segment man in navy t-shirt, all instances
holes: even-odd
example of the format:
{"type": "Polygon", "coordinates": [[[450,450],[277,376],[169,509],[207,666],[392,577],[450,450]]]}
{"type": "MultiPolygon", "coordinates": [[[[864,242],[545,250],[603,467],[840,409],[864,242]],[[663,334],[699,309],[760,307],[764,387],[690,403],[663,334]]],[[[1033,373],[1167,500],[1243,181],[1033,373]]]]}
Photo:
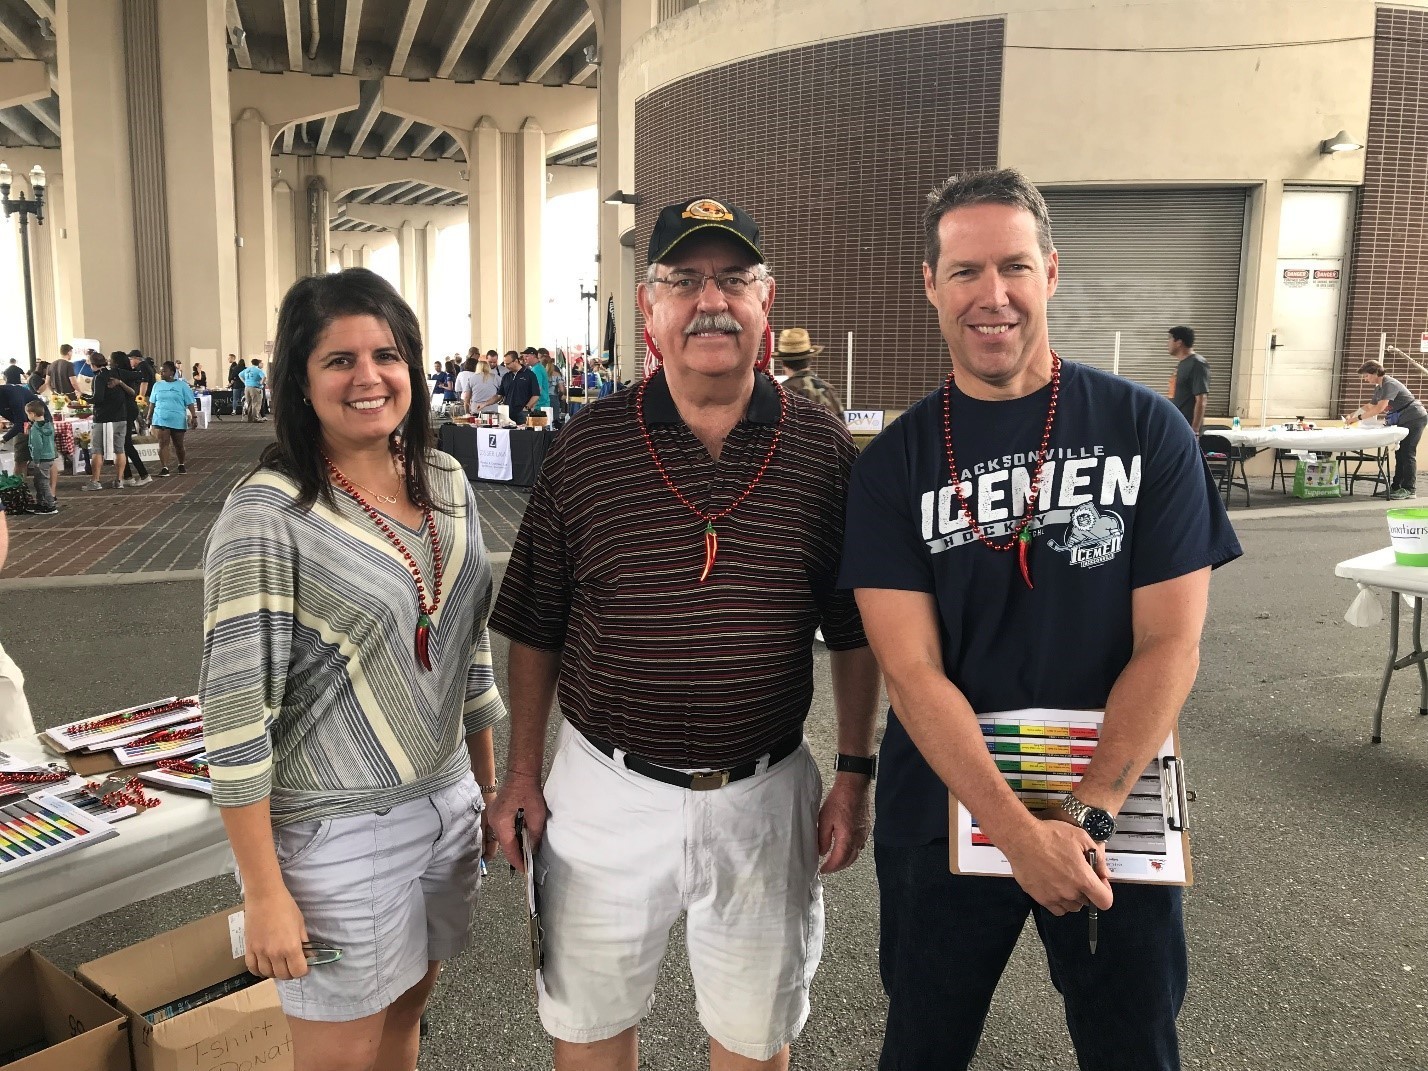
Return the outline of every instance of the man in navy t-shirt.
{"type": "Polygon", "coordinates": [[[1175,1022],[1186,986],[1187,963],[1179,887],[1109,882],[1103,844],[1131,787],[1171,730],[1195,678],[1211,569],[1242,553],[1190,429],[1169,401],[1134,383],[1056,357],[1047,338],[1046,309],[1058,277],[1046,206],[1034,186],[1014,170],[955,177],[929,195],[924,284],[951,354],[953,374],[942,388],[916,404],[866,449],[852,475],[840,585],[853,588],[893,706],[882,746],[874,839],[881,900],[881,973],[890,1004],[880,1067],[902,1071],[965,1068],[974,1055],[990,1000],[1028,914],[1034,915],[1082,1069],[1180,1067],[1175,1022]],[[1071,794],[1034,813],[1012,793],[985,745],[976,715],[1037,707],[1106,711],[1098,750],[1071,794]],[[949,873],[949,788],[1011,863],[1013,879],[949,873]],[[1099,908],[1097,952],[1090,949],[1086,905],[1099,908]]]}

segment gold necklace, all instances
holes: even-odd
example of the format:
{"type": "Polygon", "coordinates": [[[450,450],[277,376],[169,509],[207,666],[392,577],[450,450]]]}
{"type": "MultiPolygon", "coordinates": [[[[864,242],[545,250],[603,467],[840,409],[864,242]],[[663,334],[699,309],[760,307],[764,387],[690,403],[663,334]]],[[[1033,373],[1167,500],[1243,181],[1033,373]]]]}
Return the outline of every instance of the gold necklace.
{"type": "Polygon", "coordinates": [[[391,505],[397,505],[400,499],[400,490],[397,495],[391,496],[384,495],[377,492],[358,483],[349,476],[343,474],[343,478],[348,482],[366,492],[378,501],[391,505]]]}

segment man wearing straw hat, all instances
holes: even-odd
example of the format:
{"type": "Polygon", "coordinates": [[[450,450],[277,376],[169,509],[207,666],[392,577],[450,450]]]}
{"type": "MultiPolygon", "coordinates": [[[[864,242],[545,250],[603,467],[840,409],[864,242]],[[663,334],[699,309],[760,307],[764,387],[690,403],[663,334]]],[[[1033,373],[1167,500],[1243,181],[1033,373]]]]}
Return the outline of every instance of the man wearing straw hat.
{"type": "Polygon", "coordinates": [[[806,329],[798,327],[781,330],[777,343],[776,352],[786,376],[783,385],[786,390],[799,394],[831,411],[841,420],[844,415],[844,409],[838,396],[831,386],[812,373],[810,365],[812,358],[822,353],[825,347],[812,345],[810,337],[806,329]]]}
{"type": "Polygon", "coordinates": [[[742,210],[707,196],[663,208],[651,234],[648,275],[638,292],[652,368],[642,383],[593,404],[559,436],[536,480],[489,627],[510,637],[512,716],[508,769],[490,821],[508,857],[520,865],[513,827],[518,809],[539,849],[534,862],[546,943],[538,1006],[558,1071],[635,1071],[639,1061],[637,1029],[650,1006],[671,928],[682,915],[699,1016],[708,1035],[712,1071],[782,1071],[809,1012],[809,985],[822,953],[823,913],[820,874],[852,864],[867,838],[878,676],[850,593],[835,590],[846,484],[856,452],[846,428],[828,412],[784,391],[765,371],[773,346],[767,318],[775,293],[754,221],[742,210]],[[812,639],[821,624],[830,650],[840,755],[826,800],[803,728],[813,698],[812,639]],[[563,724],[548,778],[541,781],[547,723],[558,682],[563,724]],[[592,494],[592,473],[619,473],[592,494]]]}

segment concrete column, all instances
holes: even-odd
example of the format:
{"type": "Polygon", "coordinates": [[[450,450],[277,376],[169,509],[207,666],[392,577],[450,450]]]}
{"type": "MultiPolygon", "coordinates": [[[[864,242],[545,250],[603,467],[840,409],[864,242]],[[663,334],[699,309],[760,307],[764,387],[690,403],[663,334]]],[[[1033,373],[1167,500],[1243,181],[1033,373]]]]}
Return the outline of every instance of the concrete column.
{"type": "Polygon", "coordinates": [[[163,119],[168,196],[169,252],[173,297],[173,359],[186,367],[195,360],[216,361],[216,354],[237,351],[240,345],[233,158],[226,45],[226,8],[224,0],[158,0],[159,19],[158,38],[163,86],[163,119]]]}
{"type": "Polygon", "coordinates": [[[400,292],[405,300],[416,312],[420,321],[422,315],[418,301],[418,274],[420,254],[416,225],[409,220],[403,220],[396,229],[399,263],[400,292]]]}
{"type": "Polygon", "coordinates": [[[124,54],[119,45],[124,35],[122,11],[119,4],[59,0],[57,5],[56,46],[61,114],[62,170],[67,180],[64,226],[67,232],[71,313],[74,335],[98,339],[106,348],[129,347],[139,342],[134,220],[124,54]]]}
{"type": "Polygon", "coordinates": [[[515,137],[521,165],[521,175],[519,215],[521,230],[517,265],[523,333],[528,344],[543,346],[544,294],[542,280],[543,215],[545,202],[546,175],[545,162],[545,135],[539,124],[529,117],[515,137]]]}
{"type": "Polygon", "coordinates": [[[37,226],[32,219],[29,230],[37,360],[52,360],[58,353],[56,302],[56,274],[51,233],[56,227],[47,193],[45,223],[37,226]]]}
{"type": "Polygon", "coordinates": [[[242,352],[262,352],[264,342],[272,338],[277,306],[274,236],[274,216],[270,174],[270,127],[254,109],[245,109],[233,127],[233,157],[238,245],[237,252],[239,323],[242,352]]]}
{"type": "Polygon", "coordinates": [[[432,287],[437,271],[436,265],[438,229],[435,223],[428,223],[419,230],[422,253],[420,264],[420,291],[422,299],[418,311],[422,326],[424,343],[429,356],[433,345],[432,330],[434,311],[432,296],[432,287]]]}
{"type": "Polygon", "coordinates": [[[298,221],[302,231],[299,247],[301,252],[298,262],[298,272],[300,277],[323,274],[327,272],[330,247],[329,216],[330,197],[326,180],[320,176],[308,177],[305,185],[303,201],[298,210],[298,221]]]}
{"type": "Polygon", "coordinates": [[[68,343],[76,335],[71,310],[71,269],[69,258],[74,242],[68,231],[66,223],[67,203],[66,186],[63,175],[53,175],[48,177],[46,196],[47,206],[47,236],[50,246],[52,277],[58,344],[68,343]]]}
{"type": "Polygon", "coordinates": [[[371,262],[372,247],[364,244],[357,247],[355,254],[355,260],[354,267],[370,268],[371,262]]]}
{"type": "Polygon", "coordinates": [[[597,88],[597,124],[598,134],[597,187],[599,214],[597,309],[593,342],[598,352],[602,344],[608,299],[614,295],[617,329],[619,370],[622,378],[630,378],[633,370],[639,368],[642,357],[635,345],[635,280],[633,251],[621,246],[620,235],[634,226],[634,209],[626,205],[606,205],[603,199],[617,190],[636,193],[633,182],[633,104],[623,109],[618,62],[627,42],[633,42],[645,28],[640,17],[649,13],[625,9],[640,6],[617,0],[606,0],[597,19],[600,28],[598,46],[604,64],[597,88]],[[620,132],[621,111],[627,112],[628,138],[620,132]]]}
{"type": "Polygon", "coordinates": [[[278,303],[297,279],[296,233],[296,210],[293,187],[284,179],[280,178],[272,186],[273,245],[274,251],[273,264],[274,292],[278,303]]]}
{"type": "Polygon", "coordinates": [[[501,133],[493,120],[484,116],[471,133],[468,157],[469,190],[468,203],[471,303],[471,344],[505,349],[510,347],[503,334],[502,297],[501,158],[502,154],[501,133]]]}
{"type": "Polygon", "coordinates": [[[340,249],[341,262],[344,269],[351,268],[359,266],[357,252],[354,248],[348,245],[342,245],[340,249]]]}

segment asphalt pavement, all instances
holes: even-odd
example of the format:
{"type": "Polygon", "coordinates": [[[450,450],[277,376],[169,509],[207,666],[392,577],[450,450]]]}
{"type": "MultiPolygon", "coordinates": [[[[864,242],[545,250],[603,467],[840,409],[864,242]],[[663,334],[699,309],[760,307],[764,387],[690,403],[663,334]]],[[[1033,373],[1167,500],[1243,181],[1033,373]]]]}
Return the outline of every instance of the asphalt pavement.
{"type": "MultiPolygon", "coordinates": [[[[1392,687],[1381,746],[1369,744],[1371,706],[1386,650],[1386,627],[1354,629],[1342,621],[1354,587],[1332,577],[1335,562],[1387,543],[1380,510],[1347,509],[1235,517],[1247,556],[1215,574],[1199,681],[1182,717],[1182,740],[1197,801],[1191,834],[1197,883],[1185,897],[1192,981],[1181,1023],[1184,1063],[1188,1068],[1328,1070],[1428,1067],[1428,717],[1419,718],[1415,674],[1401,674],[1392,687]]],[[[201,647],[201,585],[195,581],[114,586],[97,577],[94,586],[0,593],[5,648],[25,670],[37,719],[45,726],[160,695],[194,690],[201,647]]],[[[472,950],[450,964],[434,997],[421,1065],[427,1071],[473,1068],[549,1068],[549,1048],[536,1016],[532,980],[524,962],[521,888],[503,867],[495,867],[485,887],[472,950]]],[[[884,1006],[877,970],[877,892],[870,856],[827,882],[828,937],[814,989],[812,1018],[794,1051],[793,1067],[834,1071],[875,1068],[884,1006]]],[[[975,1069],[1074,1068],[1061,1010],[1030,926],[997,993],[975,1069]]],[[[222,877],[122,909],[36,945],[66,969],[237,902],[233,881],[222,877]]],[[[676,935],[644,1033],[642,1067],[674,1071],[707,1066],[681,939],[676,935]]],[[[817,658],[818,694],[808,731],[820,758],[830,761],[835,748],[826,651],[817,658]]],[[[504,688],[505,644],[497,639],[497,657],[504,688]]]]}

